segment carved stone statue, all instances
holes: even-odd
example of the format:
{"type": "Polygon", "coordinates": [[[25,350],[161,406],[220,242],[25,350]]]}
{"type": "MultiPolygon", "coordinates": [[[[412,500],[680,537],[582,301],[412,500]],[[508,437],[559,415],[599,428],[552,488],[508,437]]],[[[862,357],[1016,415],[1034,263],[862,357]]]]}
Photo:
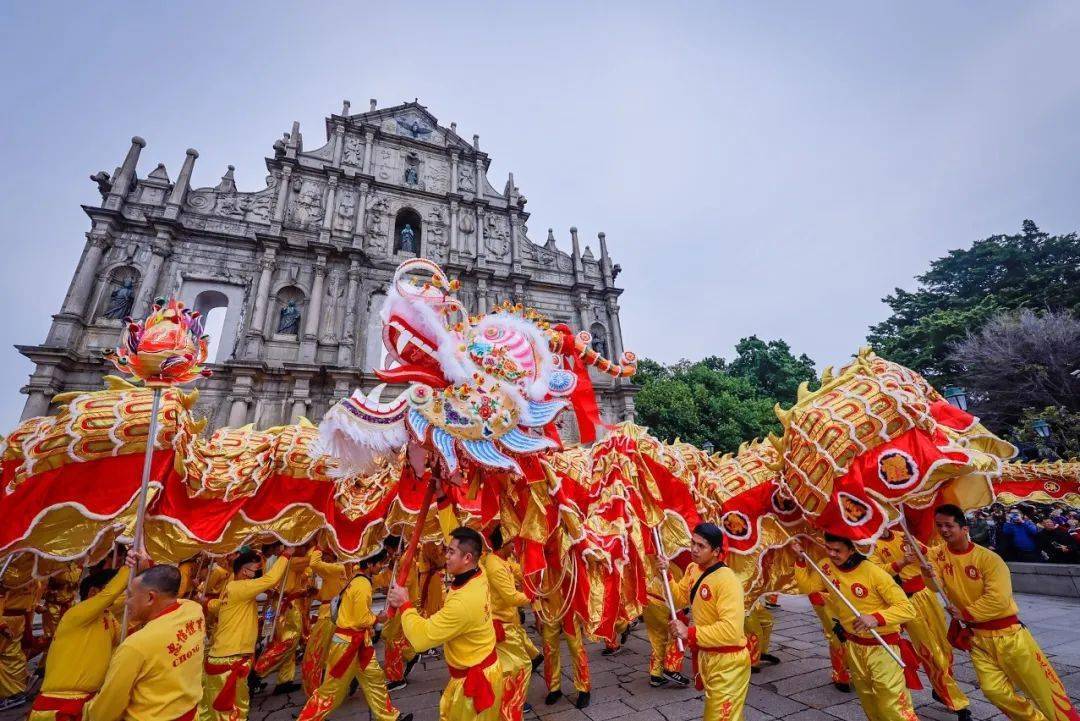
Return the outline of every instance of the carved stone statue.
{"type": "Polygon", "coordinates": [[[405,170],[404,177],[404,183],[412,185],[418,185],[418,176],[416,168],[412,166],[408,166],[405,170]]]}
{"type": "Polygon", "coordinates": [[[110,300],[105,312],[104,317],[108,319],[121,320],[129,316],[135,299],[135,294],[133,282],[130,278],[124,281],[122,285],[112,291],[110,295],[110,300]]]}
{"type": "Polygon", "coordinates": [[[408,253],[415,253],[415,233],[411,227],[411,224],[406,224],[400,232],[399,250],[408,253]]]}
{"type": "Polygon", "coordinates": [[[111,191],[112,185],[110,174],[104,171],[100,171],[89,178],[96,183],[99,191],[103,197],[111,191]]]}
{"type": "Polygon", "coordinates": [[[297,306],[295,301],[290,300],[281,310],[279,314],[279,321],[276,333],[282,334],[288,334],[299,335],[299,326],[301,315],[301,311],[297,306]]]}

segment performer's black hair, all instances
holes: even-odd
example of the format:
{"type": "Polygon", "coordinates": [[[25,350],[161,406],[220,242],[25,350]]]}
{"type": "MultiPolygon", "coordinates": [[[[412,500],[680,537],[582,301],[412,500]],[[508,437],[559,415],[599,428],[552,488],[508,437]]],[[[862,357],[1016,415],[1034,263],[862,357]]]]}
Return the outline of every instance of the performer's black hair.
{"type": "Polygon", "coordinates": [[[116,574],[118,570],[112,569],[98,570],[89,574],[80,582],[79,593],[81,600],[86,600],[93,589],[102,590],[116,574]]]}
{"type": "Polygon", "coordinates": [[[951,517],[960,527],[968,527],[968,520],[962,509],[953,504],[944,504],[935,508],[935,515],[941,515],[951,517]]]}

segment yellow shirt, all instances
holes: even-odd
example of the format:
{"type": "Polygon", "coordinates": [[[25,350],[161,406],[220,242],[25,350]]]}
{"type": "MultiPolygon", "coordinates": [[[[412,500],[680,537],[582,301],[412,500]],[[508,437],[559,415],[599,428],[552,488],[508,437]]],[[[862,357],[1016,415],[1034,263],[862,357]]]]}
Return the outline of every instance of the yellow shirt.
{"type": "Polygon", "coordinates": [[[210,651],[211,656],[220,657],[253,654],[258,636],[258,609],[256,599],[258,595],[278,586],[288,564],[286,559],[278,558],[270,569],[263,577],[249,580],[234,580],[227,584],[220,600],[211,601],[211,610],[217,610],[218,619],[210,651]]]}
{"type": "Polygon", "coordinates": [[[370,579],[364,576],[356,576],[349,583],[343,594],[339,608],[336,626],[345,629],[360,630],[372,628],[376,621],[376,617],[372,610],[372,585],[370,579]]]}
{"type": "Polygon", "coordinates": [[[110,663],[100,693],[84,708],[84,718],[89,721],[173,721],[196,707],[202,696],[205,623],[202,609],[197,602],[179,599],[175,608],[149,621],[120,644],[110,663]]]}
{"type": "Polygon", "coordinates": [[[194,561],[189,561],[180,562],[178,568],[181,579],[178,597],[183,598],[188,596],[193,587],[194,565],[194,561]]]}
{"type": "Polygon", "coordinates": [[[4,614],[16,614],[27,611],[36,605],[39,598],[42,585],[40,581],[33,581],[22,586],[5,590],[2,607],[4,614]]]}
{"type": "Polygon", "coordinates": [[[516,625],[520,623],[517,608],[529,604],[527,596],[516,588],[512,572],[506,562],[494,553],[484,553],[481,558],[480,564],[487,578],[489,588],[492,614],[493,618],[507,624],[516,625]]]}
{"type": "Polygon", "coordinates": [[[288,578],[286,582],[285,589],[285,594],[291,594],[307,590],[310,584],[310,577],[308,570],[310,559],[308,556],[299,557],[295,556],[289,559],[289,567],[288,578]]]}
{"type": "MultiPolygon", "coordinates": [[[[878,621],[877,631],[882,634],[897,633],[902,624],[915,618],[915,608],[902,589],[886,571],[873,563],[864,560],[851,570],[841,570],[827,560],[818,564],[839,590],[855,607],[861,615],[874,615],[878,621]]],[[[867,637],[854,631],[853,623],[856,618],[846,604],[832,593],[825,595],[826,608],[831,616],[838,619],[847,633],[862,637],[867,637]]],[[[805,588],[809,592],[824,592],[829,590],[824,581],[800,559],[796,564],[796,581],[801,589],[805,588]]]]}
{"type": "Polygon", "coordinates": [[[46,660],[46,671],[41,691],[45,695],[74,696],[97,692],[103,683],[117,636],[118,626],[108,610],[115,600],[125,594],[130,569],[125,566],[95,595],[74,605],[61,617],[46,660]]]}
{"type": "Polygon", "coordinates": [[[444,644],[445,659],[449,665],[459,669],[466,669],[476,665],[487,658],[494,650],[496,639],[492,621],[488,581],[483,571],[479,571],[459,588],[452,585],[441,610],[425,620],[411,605],[400,614],[403,631],[410,644],[417,652],[422,652],[444,644]]]}
{"type": "Polygon", "coordinates": [[[322,561],[322,551],[314,550],[309,557],[311,570],[321,579],[322,583],[316,599],[325,604],[336,598],[346,586],[347,580],[345,563],[334,563],[322,561]]]}
{"type": "MultiPolygon", "coordinates": [[[[979,622],[1001,619],[1018,613],[1018,608],[1012,593],[1010,570],[1000,556],[986,548],[972,544],[967,552],[954,553],[944,545],[936,547],[930,552],[929,560],[949,599],[961,612],[964,619],[979,622]]],[[[997,630],[974,630],[977,635],[999,635],[1012,632],[1012,628],[997,630]]]]}
{"type": "Polygon", "coordinates": [[[45,593],[46,599],[49,603],[68,604],[75,600],[82,575],[82,567],[80,563],[71,563],[61,572],[52,576],[48,579],[45,593]]]}
{"type": "Polygon", "coordinates": [[[232,576],[231,572],[225,566],[215,563],[208,574],[205,584],[206,595],[209,597],[219,597],[232,576]]]}
{"type": "Polygon", "coordinates": [[[680,608],[690,603],[693,622],[689,636],[691,646],[704,648],[731,647],[741,647],[746,645],[744,630],[745,605],[742,585],[732,570],[722,565],[705,574],[696,563],[691,563],[680,579],[671,586],[676,605],[680,608]],[[696,583],[697,591],[692,600],[690,595],[696,583]]]}

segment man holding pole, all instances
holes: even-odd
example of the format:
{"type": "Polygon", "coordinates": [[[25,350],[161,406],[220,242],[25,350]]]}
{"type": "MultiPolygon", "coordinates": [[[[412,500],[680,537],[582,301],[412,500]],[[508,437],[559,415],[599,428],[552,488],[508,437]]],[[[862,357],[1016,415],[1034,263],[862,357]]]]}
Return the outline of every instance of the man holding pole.
{"type": "Polygon", "coordinates": [[[389,591],[387,599],[390,607],[399,609],[403,634],[413,648],[420,652],[442,645],[451,678],[444,689],[440,703],[440,720],[445,721],[495,721],[499,716],[503,686],[502,671],[495,648],[496,640],[491,613],[487,577],[478,566],[484,543],[478,532],[468,528],[457,528],[451,534],[452,538],[446,550],[446,569],[454,578],[442,608],[430,618],[424,619],[411,604],[406,589],[394,582],[389,591]]]}
{"type": "Polygon", "coordinates": [[[255,662],[255,673],[263,680],[273,673],[277,672],[274,695],[286,694],[301,689],[301,684],[297,682],[297,655],[303,629],[303,617],[307,613],[308,579],[308,569],[309,559],[307,555],[291,555],[283,590],[277,601],[277,612],[272,620],[273,630],[270,643],[255,662]]]}
{"type": "MultiPolygon", "coordinates": [[[[899,661],[900,625],[914,618],[916,609],[889,574],[857,552],[850,539],[825,533],[825,549],[830,561],[828,571],[817,570],[822,575],[813,578],[807,568],[807,557],[798,541],[792,544],[793,550],[803,558],[795,564],[797,584],[811,592],[827,592],[826,607],[830,617],[838,619],[842,628],[845,664],[869,721],[917,721],[905,678],[905,668],[899,661]]],[[[908,672],[915,673],[913,666],[908,672]]]]}
{"type": "MultiPolygon", "coordinates": [[[[691,624],[675,618],[670,624],[672,634],[691,647],[697,689],[705,691],[704,721],[717,721],[742,718],[750,677],[750,665],[744,630],[745,609],[742,585],[732,570],[724,564],[724,536],[720,528],[713,523],[702,523],[695,527],[692,537],[691,553],[694,563],[672,588],[675,606],[681,607],[690,606],[691,624]]],[[[666,560],[661,559],[661,567],[666,569],[666,560]]]]}
{"type": "Polygon", "coordinates": [[[238,555],[233,562],[235,580],[227,583],[220,598],[209,602],[210,612],[215,612],[218,619],[204,666],[205,674],[199,715],[200,721],[241,721],[247,718],[249,707],[248,675],[250,671],[258,637],[258,612],[257,597],[277,586],[285,575],[292,549],[286,547],[265,576],[257,577],[263,566],[262,556],[251,550],[238,555]]]}
{"type": "MultiPolygon", "coordinates": [[[[1010,572],[1004,561],[995,553],[970,541],[967,518],[959,507],[946,503],[935,510],[935,524],[946,545],[932,550],[928,561],[951,604],[948,610],[955,620],[962,620],[965,627],[959,635],[957,646],[970,646],[972,663],[984,695],[1012,721],[1080,721],[1080,717],[1056,673],[1029,631],[1017,617],[1018,609],[1012,593],[1010,572]],[[1016,694],[1017,686],[1027,698],[1016,694]]],[[[914,562],[914,553],[908,553],[908,562],[914,562]]]]}
{"type": "Polygon", "coordinates": [[[649,572],[646,587],[648,601],[643,613],[646,631],[650,646],[649,673],[651,687],[660,687],[672,682],[680,686],[688,686],[691,680],[682,673],[685,656],[679,648],[669,626],[671,616],[664,589],[659,565],[653,555],[646,559],[649,572]]]}

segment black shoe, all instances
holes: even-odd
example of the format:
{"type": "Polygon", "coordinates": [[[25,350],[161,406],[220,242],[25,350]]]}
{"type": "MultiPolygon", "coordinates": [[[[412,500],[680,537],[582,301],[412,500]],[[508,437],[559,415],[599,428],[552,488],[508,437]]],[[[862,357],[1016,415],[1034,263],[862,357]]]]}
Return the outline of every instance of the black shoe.
{"type": "Polygon", "coordinates": [[[779,609],[781,608],[780,604],[776,603],[766,602],[763,604],[766,609],[773,610],[779,609]]]}
{"type": "Polygon", "coordinates": [[[774,655],[770,654],[760,654],[760,660],[768,663],[771,665],[776,665],[782,662],[780,659],[774,655]]]}
{"type": "Polygon", "coordinates": [[[353,696],[359,688],[359,682],[357,678],[353,678],[349,685],[348,694],[349,697],[353,696]]]}
{"type": "Polygon", "coordinates": [[[556,690],[548,693],[545,699],[545,705],[552,705],[558,701],[563,695],[561,690],[556,690]]]}
{"type": "Polygon", "coordinates": [[[523,713],[530,713],[534,710],[533,709],[532,705],[527,702],[525,702],[523,706],[523,713]]]}
{"type": "Polygon", "coordinates": [[[630,635],[631,630],[634,625],[628,625],[626,629],[624,630],[620,636],[620,646],[626,643],[630,635]]]}
{"type": "Polygon", "coordinates": [[[253,678],[249,678],[248,684],[250,695],[255,695],[262,692],[266,688],[268,684],[257,676],[253,678]]]}
{"type": "Polygon", "coordinates": [[[759,673],[762,669],[758,666],[751,666],[750,670],[751,674],[755,674],[759,673]]]}
{"type": "Polygon", "coordinates": [[[418,655],[413,657],[413,658],[406,662],[403,674],[403,680],[407,679],[410,673],[414,667],[418,662],[420,657],[418,655]]]}
{"type": "Polygon", "coordinates": [[[544,663],[545,657],[543,653],[539,653],[538,655],[531,660],[532,666],[532,671],[536,672],[539,667],[544,663]]]}
{"type": "Polygon", "coordinates": [[[601,652],[601,656],[610,656],[615,654],[618,650],[618,648],[605,647],[601,652]]]}
{"type": "Polygon", "coordinates": [[[574,705],[578,709],[583,709],[587,707],[590,703],[591,695],[589,691],[579,693],[574,705]]]}
{"type": "Polygon", "coordinates": [[[399,714],[397,721],[413,721],[413,713],[402,714],[404,715],[399,714]]]}
{"type": "Polygon", "coordinates": [[[665,677],[661,676],[650,676],[650,680],[649,683],[651,687],[661,687],[666,685],[668,681],[665,677]]]}
{"type": "Polygon", "coordinates": [[[965,708],[959,710],[955,712],[957,716],[958,721],[972,721],[972,715],[969,708],[965,708]]]}
{"type": "Polygon", "coordinates": [[[833,682],[833,686],[838,690],[845,693],[851,693],[851,687],[849,683],[837,682],[833,682]]]}
{"type": "Polygon", "coordinates": [[[388,682],[387,687],[387,691],[394,691],[402,689],[407,687],[408,683],[405,679],[401,679],[394,681],[388,682]]]}
{"type": "Polygon", "coordinates": [[[664,679],[675,683],[681,686],[685,687],[689,685],[692,679],[677,671],[670,671],[664,670],[663,675],[664,679]]]}
{"type": "Polygon", "coordinates": [[[302,686],[298,683],[294,682],[284,682],[276,685],[271,695],[284,695],[299,690],[302,686]]]}

